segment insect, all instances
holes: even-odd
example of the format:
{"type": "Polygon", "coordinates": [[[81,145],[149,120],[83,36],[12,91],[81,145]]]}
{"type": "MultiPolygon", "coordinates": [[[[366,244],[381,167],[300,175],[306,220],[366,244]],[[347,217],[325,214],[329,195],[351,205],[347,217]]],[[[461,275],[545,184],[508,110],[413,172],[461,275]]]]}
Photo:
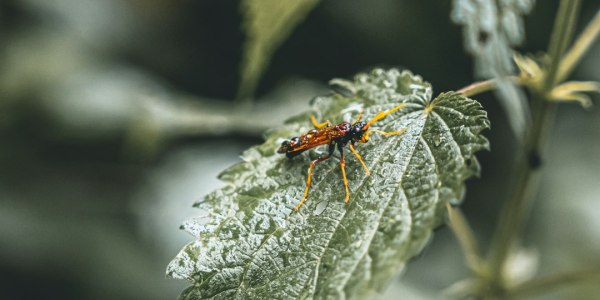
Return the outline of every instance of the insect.
{"type": "Polygon", "coordinates": [[[311,117],[311,121],[315,129],[309,131],[298,137],[294,137],[289,140],[283,141],[277,152],[284,154],[290,159],[312,148],[322,145],[328,145],[328,153],[317,158],[311,161],[308,171],[304,195],[300,202],[295,206],[294,211],[298,211],[307,199],[310,186],[313,169],[315,165],[330,158],[337,147],[340,154],[340,163],[345,191],[344,203],[348,203],[350,196],[345,167],[344,147],[348,145],[350,150],[360,162],[368,177],[370,174],[369,170],[362,158],[355,148],[355,142],[364,143],[368,142],[370,133],[377,133],[386,136],[398,135],[404,133],[407,129],[402,129],[398,131],[388,132],[373,129],[369,129],[372,124],[382,119],[405,106],[405,103],[386,111],[380,112],[368,122],[361,121],[362,113],[361,111],[353,123],[347,122],[343,122],[333,126],[329,121],[318,123],[313,114],[311,117]]]}

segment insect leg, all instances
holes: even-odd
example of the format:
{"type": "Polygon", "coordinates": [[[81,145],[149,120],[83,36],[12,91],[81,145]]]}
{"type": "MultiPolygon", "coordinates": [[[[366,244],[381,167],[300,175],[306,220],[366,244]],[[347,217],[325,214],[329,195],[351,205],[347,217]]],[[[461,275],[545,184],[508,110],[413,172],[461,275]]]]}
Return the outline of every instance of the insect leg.
{"type": "Polygon", "coordinates": [[[349,200],[350,194],[349,192],[348,183],[345,170],[345,159],[343,150],[343,146],[340,144],[338,144],[338,149],[340,153],[340,164],[342,172],[344,185],[345,189],[345,194],[344,203],[348,204],[349,200]]]}
{"type": "Polygon", "coordinates": [[[371,133],[376,133],[381,134],[385,136],[389,136],[403,134],[405,131],[406,133],[406,128],[403,128],[403,129],[396,131],[390,132],[386,132],[379,130],[368,130],[362,137],[359,141],[365,143],[363,142],[367,142],[371,133]]]}
{"type": "Polygon", "coordinates": [[[322,128],[326,126],[330,126],[330,124],[329,120],[325,121],[326,122],[319,123],[317,122],[315,117],[313,116],[315,115],[311,115],[311,121],[314,127],[318,129],[322,128]]]}
{"type": "Polygon", "coordinates": [[[328,154],[326,155],[321,156],[316,159],[312,161],[309,167],[306,184],[306,186],[302,200],[294,207],[294,211],[297,212],[307,199],[308,198],[308,194],[311,183],[312,171],[315,165],[318,163],[328,159],[330,157],[334,150],[333,143],[329,145],[328,154]]]}
{"type": "Polygon", "coordinates": [[[365,171],[367,176],[371,175],[370,174],[369,170],[366,165],[359,153],[356,150],[353,144],[350,144],[349,147],[351,151],[356,157],[362,165],[365,171]]]}

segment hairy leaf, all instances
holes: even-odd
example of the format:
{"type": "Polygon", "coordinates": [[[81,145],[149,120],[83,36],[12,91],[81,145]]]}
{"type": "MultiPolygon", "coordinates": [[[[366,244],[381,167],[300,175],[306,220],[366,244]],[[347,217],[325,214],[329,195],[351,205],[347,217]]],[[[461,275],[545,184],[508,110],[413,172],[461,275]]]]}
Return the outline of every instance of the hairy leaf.
{"type": "Polygon", "coordinates": [[[451,18],[456,23],[464,26],[464,42],[466,50],[475,57],[475,71],[478,76],[486,78],[496,78],[498,86],[497,93],[507,115],[512,129],[517,137],[521,138],[525,128],[529,121],[529,110],[522,91],[505,77],[514,75],[515,69],[512,62],[513,52],[512,47],[521,44],[525,37],[522,15],[529,13],[536,0],[454,0],[451,18]]]}
{"type": "Polygon", "coordinates": [[[238,92],[238,97],[242,98],[251,97],[262,74],[268,63],[270,57],[279,45],[282,42],[287,38],[292,31],[304,18],[318,2],[318,0],[289,0],[285,1],[277,0],[243,0],[240,4],[242,13],[244,17],[244,29],[247,35],[244,50],[244,54],[242,64],[240,70],[240,84],[238,92]]]}
{"type": "Polygon", "coordinates": [[[428,83],[406,71],[376,69],[370,74],[358,74],[353,81],[335,81],[348,92],[314,98],[313,110],[293,118],[283,127],[267,133],[265,143],[247,150],[243,155],[243,162],[228,169],[220,177],[230,185],[210,194],[197,205],[206,215],[187,221],[182,227],[196,237],[195,241],[186,246],[168,266],[167,272],[170,277],[188,279],[194,284],[182,294],[182,299],[236,299],[263,298],[267,299],[362,298],[383,289],[391,277],[402,269],[407,260],[419,253],[429,239],[433,229],[444,221],[446,202],[459,203],[464,194],[464,180],[480,171],[474,152],[488,147],[488,142],[479,132],[490,125],[479,103],[454,92],[444,93],[431,101],[432,90],[428,83]],[[291,210],[302,197],[309,158],[326,149],[318,149],[290,160],[275,151],[283,140],[312,128],[307,118],[314,113],[319,119],[339,122],[355,118],[362,105],[365,119],[404,102],[406,107],[376,123],[374,128],[390,131],[406,128],[405,134],[387,137],[372,136],[370,142],[356,145],[372,174],[367,177],[359,162],[347,155],[347,170],[351,193],[349,205],[343,203],[344,194],[339,161],[333,158],[316,166],[309,198],[297,214],[291,210]]]}
{"type": "Polygon", "coordinates": [[[524,26],[521,16],[530,12],[535,0],[454,0],[451,18],[456,23],[464,26],[465,49],[475,56],[477,74],[486,77],[493,77],[497,75],[509,75],[513,71],[511,46],[520,45],[524,39],[524,26]]]}

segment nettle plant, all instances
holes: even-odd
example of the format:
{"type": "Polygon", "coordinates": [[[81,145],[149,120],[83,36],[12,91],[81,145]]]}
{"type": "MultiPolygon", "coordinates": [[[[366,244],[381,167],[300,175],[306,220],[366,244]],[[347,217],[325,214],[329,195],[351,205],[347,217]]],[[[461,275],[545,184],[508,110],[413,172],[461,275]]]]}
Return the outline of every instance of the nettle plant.
{"type": "MultiPolygon", "coordinates": [[[[516,282],[507,265],[518,239],[527,209],[534,197],[544,139],[548,134],[558,101],[575,101],[589,107],[590,99],[581,92],[598,91],[598,82],[564,82],[600,31],[600,11],[575,42],[571,42],[581,0],[564,0],[560,2],[547,53],[534,57],[511,50],[524,39],[521,16],[532,8],[534,0],[479,1],[455,0],[451,16],[456,23],[464,25],[465,47],[476,59],[476,73],[491,79],[434,96],[431,84],[409,71],[375,69],[370,73],[356,75],[353,80],[332,80],[335,92],[313,99],[311,110],[289,119],[284,126],[267,132],[265,142],[243,152],[243,162],[224,171],[220,177],[228,186],[211,193],[193,206],[201,209],[203,215],[185,222],[181,227],[196,238],[173,259],[167,269],[168,276],[188,280],[193,284],[182,293],[181,299],[256,299],[369,298],[383,290],[393,276],[400,272],[408,260],[420,253],[436,227],[447,223],[456,235],[473,276],[455,285],[451,292],[457,297],[498,298],[530,293],[589,274],[590,270],[516,282]],[[509,117],[511,126],[520,143],[512,196],[506,202],[488,254],[481,254],[473,233],[458,207],[465,195],[465,179],[479,174],[480,166],[474,153],[489,148],[488,141],[481,133],[490,126],[485,109],[471,97],[494,89],[509,117]],[[348,205],[341,200],[345,197],[339,163],[321,163],[313,175],[309,199],[297,213],[293,209],[302,198],[308,166],[307,159],[288,159],[277,153],[282,141],[312,129],[310,115],[336,123],[353,120],[361,111],[365,120],[403,104],[402,108],[377,122],[377,128],[383,131],[406,130],[401,134],[385,137],[373,135],[370,142],[357,146],[371,174],[366,176],[359,162],[347,156],[348,180],[351,186],[348,205]],[[530,99],[519,88],[527,88],[530,99]]],[[[318,1],[314,0],[280,1],[242,1],[248,35],[241,75],[240,99],[246,99],[253,91],[271,53],[318,1]]],[[[317,158],[327,148],[306,151],[311,159],[317,158]]]]}

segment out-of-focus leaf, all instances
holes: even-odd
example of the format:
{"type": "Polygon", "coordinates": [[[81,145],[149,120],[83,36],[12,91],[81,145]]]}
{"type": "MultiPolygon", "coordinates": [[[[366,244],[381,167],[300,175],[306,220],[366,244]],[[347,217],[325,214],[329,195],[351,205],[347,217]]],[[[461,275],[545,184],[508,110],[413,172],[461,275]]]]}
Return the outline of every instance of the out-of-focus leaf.
{"type": "MultiPolygon", "coordinates": [[[[561,102],[577,102],[585,108],[589,108],[592,104],[590,97],[582,92],[600,92],[600,83],[592,81],[571,81],[556,85],[546,96],[547,100],[561,102]]],[[[519,75],[516,79],[535,93],[542,93],[544,80],[546,76],[546,71],[533,58],[516,54],[514,58],[516,64],[519,69],[519,75]]]]}
{"type": "Polygon", "coordinates": [[[533,57],[522,55],[515,53],[514,57],[514,61],[519,71],[518,78],[521,82],[529,88],[537,92],[541,92],[543,83],[545,76],[545,72],[535,59],[533,57]]]}
{"type": "Polygon", "coordinates": [[[182,295],[182,299],[262,299],[363,298],[383,289],[393,275],[398,273],[409,259],[419,253],[430,237],[433,229],[444,221],[446,202],[459,203],[464,195],[464,181],[480,171],[474,152],[488,147],[488,140],[479,133],[490,125],[480,103],[453,92],[443,93],[431,101],[432,90],[428,83],[406,71],[376,69],[370,74],[360,74],[345,84],[355,94],[349,95],[334,94],[314,99],[311,111],[290,119],[286,126],[268,133],[264,144],[249,149],[243,155],[244,161],[223,172],[219,177],[230,185],[210,194],[197,205],[206,215],[185,222],[182,227],[197,239],[185,247],[168,266],[167,276],[188,279],[193,283],[182,295]],[[319,119],[337,122],[353,119],[357,114],[357,106],[364,107],[364,119],[372,118],[379,112],[403,103],[407,106],[373,125],[384,132],[407,128],[405,134],[388,137],[372,137],[369,143],[356,145],[372,173],[368,178],[359,163],[348,155],[347,170],[351,193],[349,205],[343,203],[344,193],[338,159],[330,159],[316,166],[309,198],[297,214],[291,210],[302,197],[309,156],[315,156],[318,149],[290,160],[275,152],[282,139],[297,135],[311,128],[308,116],[314,113],[319,119]]]}
{"type": "Polygon", "coordinates": [[[238,90],[238,98],[244,99],[252,96],[260,78],[271,56],[275,50],[289,35],[292,31],[304,18],[318,2],[318,0],[290,0],[286,1],[274,0],[243,0],[240,4],[242,13],[244,17],[244,23],[243,27],[246,33],[246,40],[244,50],[243,59],[240,70],[240,84],[238,90]]]}
{"type": "Polygon", "coordinates": [[[522,138],[524,130],[529,122],[529,110],[523,94],[513,83],[509,81],[506,77],[513,74],[515,70],[512,61],[513,52],[512,46],[521,44],[525,37],[522,15],[529,13],[536,0],[454,0],[451,18],[455,23],[463,25],[464,41],[466,50],[474,56],[476,75],[485,78],[493,78],[497,79],[498,95],[501,103],[507,114],[511,126],[517,138],[522,138]]]}
{"type": "Polygon", "coordinates": [[[570,81],[561,84],[555,87],[549,94],[548,99],[552,101],[574,101],[579,103],[585,108],[589,108],[592,104],[590,97],[581,92],[600,92],[600,82],[594,82],[570,81]]]}
{"type": "Polygon", "coordinates": [[[511,46],[519,45],[524,39],[524,27],[521,15],[529,13],[534,4],[535,0],[454,0],[451,18],[455,23],[463,25],[464,40],[466,50],[474,56],[476,65],[476,72],[479,76],[492,77],[511,74],[514,70],[512,63],[512,51],[511,46]]]}

